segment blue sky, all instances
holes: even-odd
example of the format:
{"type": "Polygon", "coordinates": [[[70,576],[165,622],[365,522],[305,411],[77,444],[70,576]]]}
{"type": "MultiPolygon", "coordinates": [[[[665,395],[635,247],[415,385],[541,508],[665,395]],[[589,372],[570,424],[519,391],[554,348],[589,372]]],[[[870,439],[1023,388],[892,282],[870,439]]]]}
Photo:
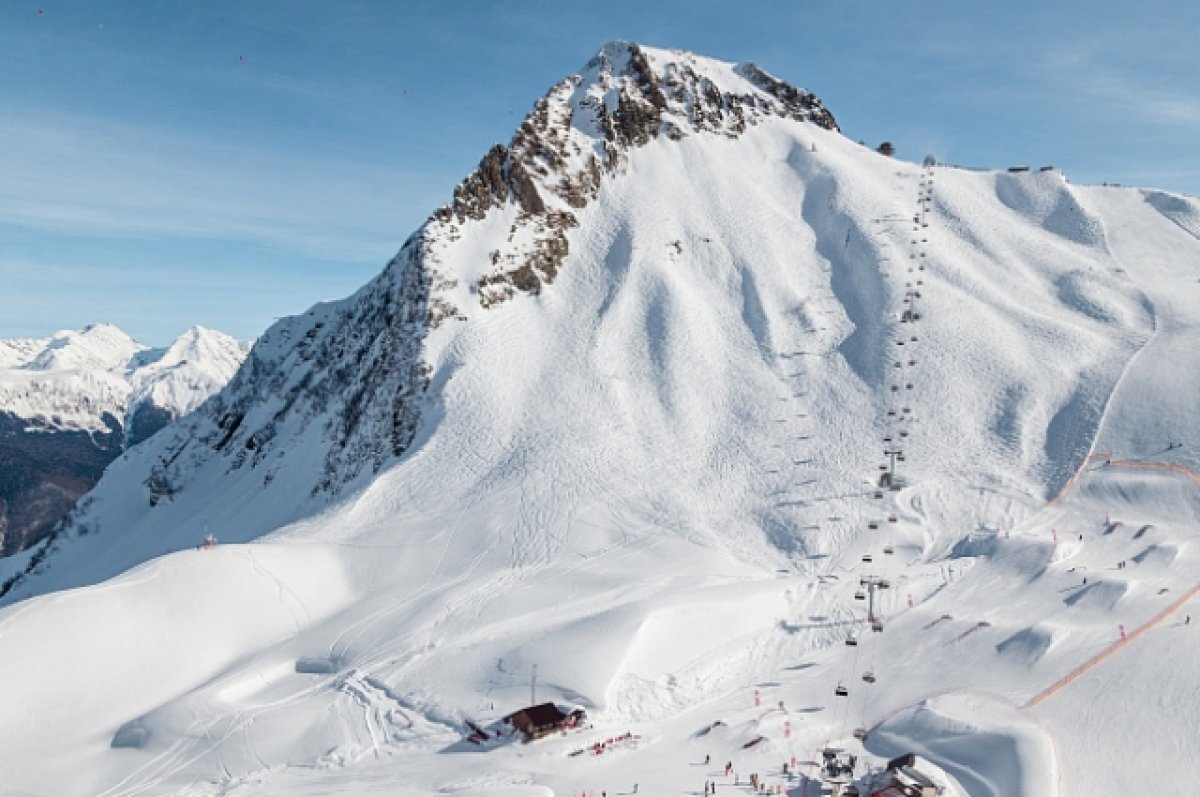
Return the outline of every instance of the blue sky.
{"type": "Polygon", "coordinates": [[[0,337],[36,336],[97,321],[115,322],[143,342],[161,346],[194,322],[253,339],[278,316],[299,313],[314,302],[346,296],[379,271],[403,241],[451,192],[493,142],[506,142],[523,115],[554,81],[580,68],[605,41],[620,38],[751,62],[822,97],[849,138],[896,143],[898,157],[918,160],[928,153],[964,165],[1055,164],[1077,183],[1118,182],[1200,194],[1200,58],[1200,8],[1193,2],[941,2],[870,0],[795,0],[775,2],[357,2],[4,0],[0,16],[0,337]]]}

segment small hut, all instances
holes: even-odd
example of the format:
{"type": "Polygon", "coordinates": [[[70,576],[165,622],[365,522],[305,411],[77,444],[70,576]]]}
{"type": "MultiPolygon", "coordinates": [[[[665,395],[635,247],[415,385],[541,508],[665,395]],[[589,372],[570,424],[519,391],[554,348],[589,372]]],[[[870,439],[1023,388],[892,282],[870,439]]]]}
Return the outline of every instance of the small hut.
{"type": "Polygon", "coordinates": [[[577,710],[569,714],[562,712],[554,703],[545,703],[539,705],[523,708],[503,718],[503,721],[522,733],[527,740],[536,740],[560,730],[574,726],[582,717],[582,711],[577,710]]]}
{"type": "Polygon", "coordinates": [[[884,787],[871,792],[872,797],[936,797],[941,792],[933,781],[917,769],[918,759],[915,754],[909,753],[888,761],[887,768],[888,782],[884,787]]]}

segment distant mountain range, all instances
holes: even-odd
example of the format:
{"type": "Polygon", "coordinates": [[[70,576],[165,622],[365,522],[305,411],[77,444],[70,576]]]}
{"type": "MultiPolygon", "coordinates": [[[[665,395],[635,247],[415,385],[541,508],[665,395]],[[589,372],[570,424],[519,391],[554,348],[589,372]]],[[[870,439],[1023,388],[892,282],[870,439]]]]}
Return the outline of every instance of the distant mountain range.
{"type": "Polygon", "coordinates": [[[196,326],[187,330],[165,349],[140,344],[114,325],[97,324],[78,331],[63,331],[46,338],[0,340],[0,556],[13,554],[40,540],[99,479],[107,465],[125,450],[151,436],[174,419],[193,410],[224,385],[241,364],[250,346],[218,331],[196,326]]]}

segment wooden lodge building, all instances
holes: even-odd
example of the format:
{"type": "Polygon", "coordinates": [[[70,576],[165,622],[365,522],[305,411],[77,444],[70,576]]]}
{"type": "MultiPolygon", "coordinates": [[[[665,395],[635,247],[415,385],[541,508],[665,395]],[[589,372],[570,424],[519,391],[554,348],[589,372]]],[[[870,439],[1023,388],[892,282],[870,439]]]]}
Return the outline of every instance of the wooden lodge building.
{"type": "Polygon", "coordinates": [[[522,733],[527,741],[539,739],[559,731],[574,727],[583,719],[584,713],[580,708],[568,713],[563,713],[554,703],[544,703],[539,705],[523,708],[503,718],[503,721],[522,733]]]}

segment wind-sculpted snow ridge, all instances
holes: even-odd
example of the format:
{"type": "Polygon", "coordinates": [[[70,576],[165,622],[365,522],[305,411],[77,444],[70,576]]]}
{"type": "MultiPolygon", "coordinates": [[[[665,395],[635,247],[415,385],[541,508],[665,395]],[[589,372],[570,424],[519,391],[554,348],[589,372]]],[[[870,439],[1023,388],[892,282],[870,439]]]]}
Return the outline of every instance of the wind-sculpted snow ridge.
{"type": "MultiPolygon", "coordinates": [[[[803,94],[743,67],[615,44],[536,107],[522,144],[503,148],[413,235],[381,274],[352,296],[279,322],[261,340],[232,382],[191,416],[128,452],[52,545],[0,562],[0,638],[36,651],[0,658],[0,770],[29,794],[698,794],[704,780],[735,789],[752,772],[774,790],[817,792],[809,762],[824,744],[853,750],[876,766],[883,752],[918,751],[958,795],[1136,793],[1138,768],[1166,739],[1195,739],[1195,674],[1171,664],[1200,651],[1186,621],[1200,550],[1195,542],[1197,449],[1183,431],[1200,415],[1200,241],[1188,231],[1191,207],[1134,190],[1076,187],[1057,172],[1010,175],[896,161],[843,138],[803,94]],[[502,717],[532,701],[584,708],[584,726],[527,746],[502,717]],[[855,595],[866,578],[889,586],[874,595],[879,632],[855,595]],[[500,278],[530,265],[529,291],[500,278]],[[551,229],[550,214],[570,213],[574,223],[551,229]]],[[[1190,763],[1195,746],[1170,742],[1173,756],[1190,763]]]]}

